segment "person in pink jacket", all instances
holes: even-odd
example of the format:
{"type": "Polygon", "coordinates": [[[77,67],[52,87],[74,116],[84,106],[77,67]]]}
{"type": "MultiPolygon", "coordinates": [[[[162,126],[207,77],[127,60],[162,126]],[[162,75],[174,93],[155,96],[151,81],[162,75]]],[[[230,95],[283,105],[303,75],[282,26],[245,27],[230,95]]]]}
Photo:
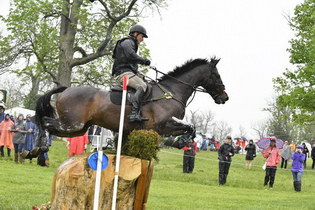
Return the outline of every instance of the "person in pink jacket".
{"type": "Polygon", "coordinates": [[[263,155],[264,158],[266,158],[266,173],[264,182],[264,186],[267,186],[269,182],[269,187],[272,188],[274,183],[277,167],[281,159],[280,150],[276,147],[276,143],[274,139],[270,140],[270,147],[264,150],[263,155]]]}

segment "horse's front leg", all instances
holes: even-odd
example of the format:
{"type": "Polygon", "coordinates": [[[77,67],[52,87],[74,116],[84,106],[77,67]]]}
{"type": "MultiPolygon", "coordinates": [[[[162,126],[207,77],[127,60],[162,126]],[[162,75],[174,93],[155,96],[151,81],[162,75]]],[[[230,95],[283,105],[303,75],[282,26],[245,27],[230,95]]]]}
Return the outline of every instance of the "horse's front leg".
{"type": "Polygon", "coordinates": [[[167,131],[168,135],[171,135],[176,136],[184,134],[191,133],[194,131],[194,125],[187,122],[186,122],[175,117],[173,117],[168,121],[166,123],[165,130],[167,131]]]}

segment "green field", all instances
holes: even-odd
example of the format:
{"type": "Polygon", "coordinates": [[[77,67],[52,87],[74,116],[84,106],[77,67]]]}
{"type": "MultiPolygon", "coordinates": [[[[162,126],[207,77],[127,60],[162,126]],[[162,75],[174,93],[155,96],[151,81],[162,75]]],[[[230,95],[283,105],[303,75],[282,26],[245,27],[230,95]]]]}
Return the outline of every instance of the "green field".
{"type": "MultiPolygon", "coordinates": [[[[263,186],[264,172],[261,168],[264,159],[260,156],[255,159],[254,166],[251,170],[245,169],[244,155],[236,155],[233,159],[226,186],[218,186],[218,172],[217,153],[203,151],[198,153],[194,172],[191,174],[182,174],[182,151],[175,149],[164,149],[159,152],[160,162],[155,165],[154,174],[151,184],[148,205],[148,209],[156,210],[157,209],[230,209],[315,209],[315,170],[310,170],[310,158],[308,161],[307,171],[303,173],[302,184],[302,192],[298,193],[294,192],[292,184],[292,176],[290,170],[278,169],[274,187],[272,190],[266,190],[263,186]]],[[[67,150],[64,142],[59,141],[55,141],[49,153],[50,161],[50,168],[40,167],[34,163],[30,165],[27,160],[24,165],[14,164],[12,160],[5,158],[0,159],[0,209],[30,209],[34,205],[39,205],[43,203],[47,203],[50,199],[51,186],[52,178],[56,169],[67,157],[67,150]]]]}

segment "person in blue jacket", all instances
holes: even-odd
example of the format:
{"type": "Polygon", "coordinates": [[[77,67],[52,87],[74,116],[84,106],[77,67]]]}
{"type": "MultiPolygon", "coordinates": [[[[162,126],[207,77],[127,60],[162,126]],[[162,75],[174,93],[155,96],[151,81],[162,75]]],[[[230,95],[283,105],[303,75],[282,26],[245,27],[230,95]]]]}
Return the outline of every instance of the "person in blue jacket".
{"type": "MultiPolygon", "coordinates": [[[[24,148],[27,152],[28,151],[34,150],[33,149],[35,145],[35,125],[32,121],[31,119],[31,115],[27,115],[26,118],[25,131],[26,129],[25,140],[24,148]]],[[[32,159],[30,159],[30,163],[32,163],[32,159]]]]}
{"type": "Polygon", "coordinates": [[[293,183],[295,191],[299,192],[301,191],[301,187],[302,181],[301,183],[302,175],[303,171],[304,173],[304,164],[303,164],[306,157],[306,155],[302,153],[303,147],[302,145],[298,145],[296,148],[296,151],[292,154],[291,159],[293,160],[292,165],[291,172],[292,170],[293,180],[294,181],[293,183]]]}

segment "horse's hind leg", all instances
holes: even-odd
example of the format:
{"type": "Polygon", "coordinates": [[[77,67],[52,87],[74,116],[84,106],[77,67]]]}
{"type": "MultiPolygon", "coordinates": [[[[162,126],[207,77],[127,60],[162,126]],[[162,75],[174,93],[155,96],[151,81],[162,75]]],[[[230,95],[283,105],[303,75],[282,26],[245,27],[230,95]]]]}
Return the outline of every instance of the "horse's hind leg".
{"type": "Polygon", "coordinates": [[[64,136],[66,137],[83,135],[86,131],[89,126],[89,123],[84,123],[76,120],[70,121],[69,120],[61,121],[61,120],[48,117],[44,117],[43,119],[44,123],[44,126],[48,129],[51,134],[61,136],[61,137],[64,136]]]}

